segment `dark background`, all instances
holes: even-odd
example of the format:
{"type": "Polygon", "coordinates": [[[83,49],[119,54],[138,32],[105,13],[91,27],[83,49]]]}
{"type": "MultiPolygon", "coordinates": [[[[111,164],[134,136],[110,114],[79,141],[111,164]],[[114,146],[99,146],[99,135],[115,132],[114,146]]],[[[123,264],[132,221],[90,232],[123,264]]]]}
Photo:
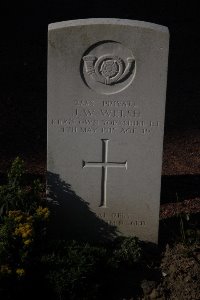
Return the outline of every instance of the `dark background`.
{"type": "MultiPolygon", "coordinates": [[[[158,1],[128,1],[110,0],[106,1],[56,0],[40,1],[30,1],[19,3],[6,2],[1,9],[0,69],[0,146],[1,162],[17,155],[28,155],[45,164],[46,148],[46,110],[47,48],[47,27],[49,23],[73,19],[96,17],[107,17],[133,19],[151,22],[167,26],[170,32],[170,47],[168,81],[166,113],[165,140],[168,146],[167,150],[170,154],[171,145],[181,141],[177,148],[178,152],[192,142],[195,146],[198,142],[200,117],[200,78],[199,74],[200,68],[200,12],[195,1],[158,1]]],[[[163,160],[168,160],[167,155],[163,160]]],[[[165,168],[169,167],[166,162],[165,168]]]]}

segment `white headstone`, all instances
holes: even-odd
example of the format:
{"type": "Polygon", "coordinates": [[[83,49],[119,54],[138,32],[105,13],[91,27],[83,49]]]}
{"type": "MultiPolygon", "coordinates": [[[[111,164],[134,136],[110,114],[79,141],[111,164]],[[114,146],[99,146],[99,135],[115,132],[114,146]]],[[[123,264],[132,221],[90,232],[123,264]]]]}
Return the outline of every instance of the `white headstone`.
{"type": "Polygon", "coordinates": [[[61,227],[69,236],[96,239],[111,238],[117,235],[136,236],[143,240],[157,242],[158,236],[163,137],[169,34],[167,28],[159,25],[138,21],[113,19],[86,19],[49,24],[48,86],[48,184],[51,197],[60,203],[57,216],[61,227]]]}

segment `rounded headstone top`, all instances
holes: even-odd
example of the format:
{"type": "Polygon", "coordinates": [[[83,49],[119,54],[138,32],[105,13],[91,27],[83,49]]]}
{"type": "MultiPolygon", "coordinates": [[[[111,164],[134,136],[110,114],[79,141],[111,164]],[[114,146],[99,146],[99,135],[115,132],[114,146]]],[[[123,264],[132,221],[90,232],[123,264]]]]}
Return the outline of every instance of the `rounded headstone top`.
{"type": "Polygon", "coordinates": [[[48,30],[52,30],[61,29],[67,27],[79,26],[98,25],[113,25],[130,26],[135,27],[146,28],[157,31],[160,31],[164,33],[168,33],[169,32],[167,27],[165,26],[160,25],[148,22],[134,20],[126,19],[106,18],[91,18],[87,19],[83,19],[71,20],[53,23],[49,24],[48,29],[48,30]]]}

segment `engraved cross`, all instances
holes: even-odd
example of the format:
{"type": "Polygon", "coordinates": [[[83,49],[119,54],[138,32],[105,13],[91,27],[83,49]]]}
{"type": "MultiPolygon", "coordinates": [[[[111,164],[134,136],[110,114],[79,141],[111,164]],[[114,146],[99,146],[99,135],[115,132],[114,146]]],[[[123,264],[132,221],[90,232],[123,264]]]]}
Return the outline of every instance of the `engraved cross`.
{"type": "Polygon", "coordinates": [[[102,139],[102,144],[103,148],[102,155],[102,162],[87,162],[83,161],[83,168],[88,167],[101,167],[102,169],[102,191],[100,207],[102,207],[106,208],[107,206],[107,174],[108,168],[112,167],[113,168],[125,168],[127,171],[127,161],[123,162],[108,162],[108,146],[109,140],[107,139],[102,139]]]}

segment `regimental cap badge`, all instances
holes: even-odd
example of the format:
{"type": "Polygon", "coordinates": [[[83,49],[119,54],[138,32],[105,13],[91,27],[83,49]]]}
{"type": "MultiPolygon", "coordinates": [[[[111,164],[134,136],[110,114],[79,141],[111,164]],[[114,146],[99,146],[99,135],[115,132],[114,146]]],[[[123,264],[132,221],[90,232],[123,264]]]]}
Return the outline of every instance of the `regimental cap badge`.
{"type": "Polygon", "coordinates": [[[132,54],[130,50],[124,47],[120,43],[114,42],[105,42],[92,48],[87,55],[82,56],[83,66],[83,72],[86,83],[89,87],[97,91],[104,94],[109,94],[116,93],[122,90],[128,86],[132,81],[135,75],[135,59],[132,54]],[[99,55],[100,52],[103,55],[99,55]]]}
{"type": "Polygon", "coordinates": [[[109,55],[104,55],[99,57],[99,58],[96,57],[91,55],[85,56],[83,58],[85,65],[86,73],[92,77],[92,79],[106,85],[112,85],[117,83],[126,79],[127,76],[133,71],[134,67],[134,59],[130,57],[127,58],[126,62],[121,58],[117,56],[113,56],[108,54],[109,55]]]}

